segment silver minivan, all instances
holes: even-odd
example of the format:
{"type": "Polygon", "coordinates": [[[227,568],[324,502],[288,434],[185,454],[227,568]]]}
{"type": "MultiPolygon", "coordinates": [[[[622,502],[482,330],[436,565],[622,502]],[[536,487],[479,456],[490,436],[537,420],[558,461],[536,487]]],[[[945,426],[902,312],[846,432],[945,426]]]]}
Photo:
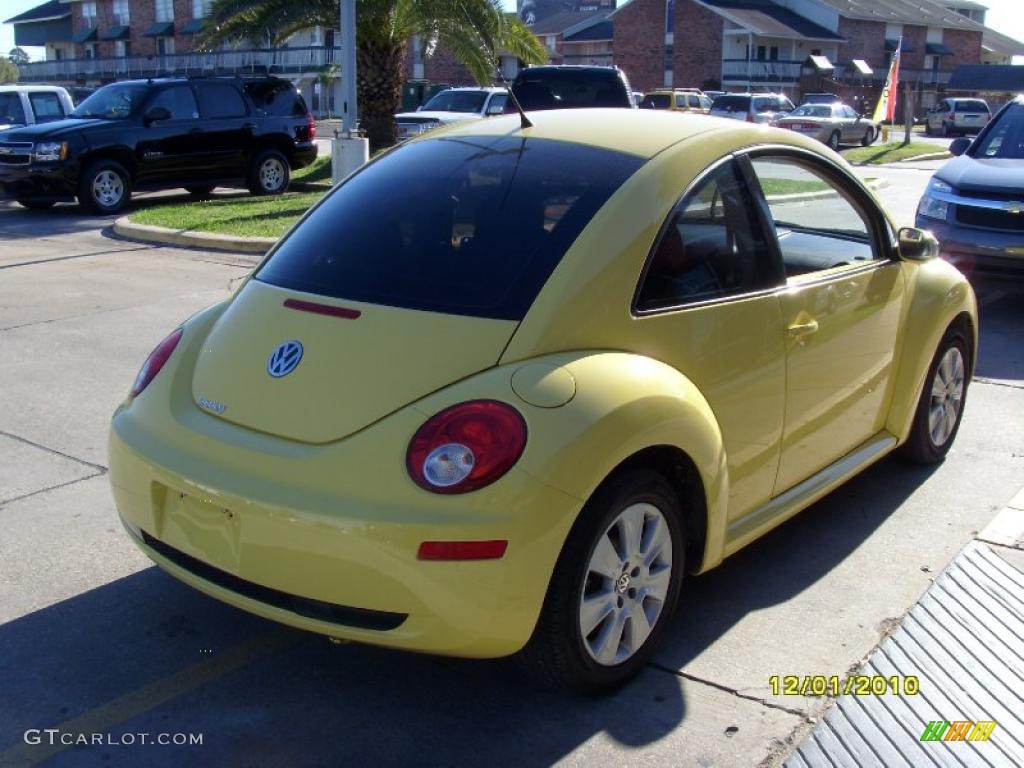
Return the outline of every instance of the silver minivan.
{"type": "Polygon", "coordinates": [[[946,136],[965,135],[969,132],[977,133],[991,120],[991,110],[984,100],[976,98],[947,98],[940,101],[925,114],[925,130],[928,135],[940,134],[946,136]]]}
{"type": "Polygon", "coordinates": [[[64,88],[57,86],[33,85],[1,85],[0,90],[0,131],[12,128],[64,119],[74,108],[71,97],[64,88]]]}
{"type": "Polygon", "coordinates": [[[754,123],[770,123],[779,118],[783,117],[794,109],[793,103],[784,94],[760,93],[756,94],[746,93],[729,93],[716,97],[711,106],[710,115],[742,120],[754,123]]]}

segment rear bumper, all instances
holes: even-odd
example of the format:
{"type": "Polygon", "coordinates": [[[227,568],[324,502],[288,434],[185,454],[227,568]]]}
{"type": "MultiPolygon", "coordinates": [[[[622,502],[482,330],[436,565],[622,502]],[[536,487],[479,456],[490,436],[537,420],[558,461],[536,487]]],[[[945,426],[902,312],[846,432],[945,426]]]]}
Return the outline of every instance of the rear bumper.
{"type": "Polygon", "coordinates": [[[5,198],[18,200],[63,201],[73,200],[77,191],[74,177],[65,166],[23,166],[15,168],[0,166],[0,192],[5,198]]]}
{"type": "MultiPolygon", "coordinates": [[[[399,465],[367,473],[366,464],[347,464],[345,456],[370,456],[369,465],[385,466],[367,434],[383,428],[380,424],[336,446],[298,446],[259,435],[259,442],[279,442],[277,455],[263,455],[258,467],[244,449],[214,441],[202,433],[162,428],[149,431],[133,413],[134,402],[115,413],[109,440],[110,477],[116,508],[137,545],[168,573],[212,597],[264,617],[302,629],[351,640],[410,650],[466,657],[501,657],[518,651],[532,634],[554,565],[581,503],[515,469],[491,487],[460,497],[439,498],[417,488],[399,465]],[[417,550],[424,540],[509,540],[508,550],[501,559],[457,562],[418,561],[417,550]],[[304,470],[323,478],[321,467],[298,468],[298,462],[333,465],[331,494],[301,485],[304,470]]],[[[385,420],[385,430],[403,436],[422,421],[422,414],[400,412],[385,420]]],[[[196,417],[222,427],[196,408],[196,417]]],[[[242,429],[225,425],[224,434],[239,434],[242,429]]]]}
{"type": "Polygon", "coordinates": [[[967,276],[992,277],[1014,280],[1024,280],[1024,234],[964,227],[917,215],[916,226],[931,231],[939,241],[942,258],[951,263],[967,276]]]}

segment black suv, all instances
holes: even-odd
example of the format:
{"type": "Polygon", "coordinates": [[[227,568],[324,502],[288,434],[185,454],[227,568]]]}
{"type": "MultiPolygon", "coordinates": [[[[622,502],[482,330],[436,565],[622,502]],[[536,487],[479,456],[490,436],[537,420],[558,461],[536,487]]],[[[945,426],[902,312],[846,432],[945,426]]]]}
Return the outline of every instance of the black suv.
{"type": "MultiPolygon", "coordinates": [[[[631,95],[631,90],[625,74],[618,67],[571,65],[529,66],[518,73],[511,87],[522,108],[527,111],[574,108],[610,107],[635,108],[631,95]]],[[[515,107],[509,100],[505,106],[505,113],[516,112],[515,107]]]]}
{"type": "Polygon", "coordinates": [[[103,87],[83,101],[67,119],[0,133],[0,184],[6,196],[29,208],[48,208],[58,201],[77,199],[86,208],[99,213],[115,213],[126,205],[133,189],[146,190],[182,187],[197,196],[207,195],[216,186],[245,184],[253,194],[272,195],[287,190],[291,171],[310,164],[316,158],[315,123],[301,96],[288,81],[276,78],[249,79],[212,77],[187,79],[175,78],[117,82],[103,87]]]}

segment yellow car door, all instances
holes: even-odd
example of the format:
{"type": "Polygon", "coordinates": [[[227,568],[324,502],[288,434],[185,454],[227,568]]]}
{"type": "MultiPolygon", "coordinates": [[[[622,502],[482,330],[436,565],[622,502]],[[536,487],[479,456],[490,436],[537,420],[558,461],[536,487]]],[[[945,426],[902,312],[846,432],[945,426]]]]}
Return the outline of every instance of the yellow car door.
{"type": "Polygon", "coordinates": [[[774,493],[778,495],[842,457],[883,430],[887,414],[895,348],[905,290],[900,263],[890,260],[891,231],[872,200],[845,172],[817,158],[799,152],[769,153],[753,155],[750,167],[764,195],[786,274],[786,290],[780,295],[786,351],[786,381],[785,416],[779,467],[774,493]]]}
{"type": "Polygon", "coordinates": [[[729,482],[729,520],[734,520],[770,500],[776,473],[783,420],[785,361],[783,319],[778,291],[785,285],[781,265],[757,211],[755,199],[735,160],[730,159],[702,175],[666,220],[642,277],[635,299],[636,337],[644,339],[644,354],[674,366],[697,386],[713,410],[724,438],[729,482]]]}

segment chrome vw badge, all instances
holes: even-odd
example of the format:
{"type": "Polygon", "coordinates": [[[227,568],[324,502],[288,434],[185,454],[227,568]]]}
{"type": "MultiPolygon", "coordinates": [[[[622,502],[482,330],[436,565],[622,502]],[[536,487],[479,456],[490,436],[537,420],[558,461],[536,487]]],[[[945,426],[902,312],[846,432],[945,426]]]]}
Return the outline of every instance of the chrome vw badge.
{"type": "Polygon", "coordinates": [[[274,350],[268,359],[267,370],[270,376],[278,378],[288,375],[297,367],[303,356],[303,345],[297,340],[291,340],[282,343],[274,350]]]}

